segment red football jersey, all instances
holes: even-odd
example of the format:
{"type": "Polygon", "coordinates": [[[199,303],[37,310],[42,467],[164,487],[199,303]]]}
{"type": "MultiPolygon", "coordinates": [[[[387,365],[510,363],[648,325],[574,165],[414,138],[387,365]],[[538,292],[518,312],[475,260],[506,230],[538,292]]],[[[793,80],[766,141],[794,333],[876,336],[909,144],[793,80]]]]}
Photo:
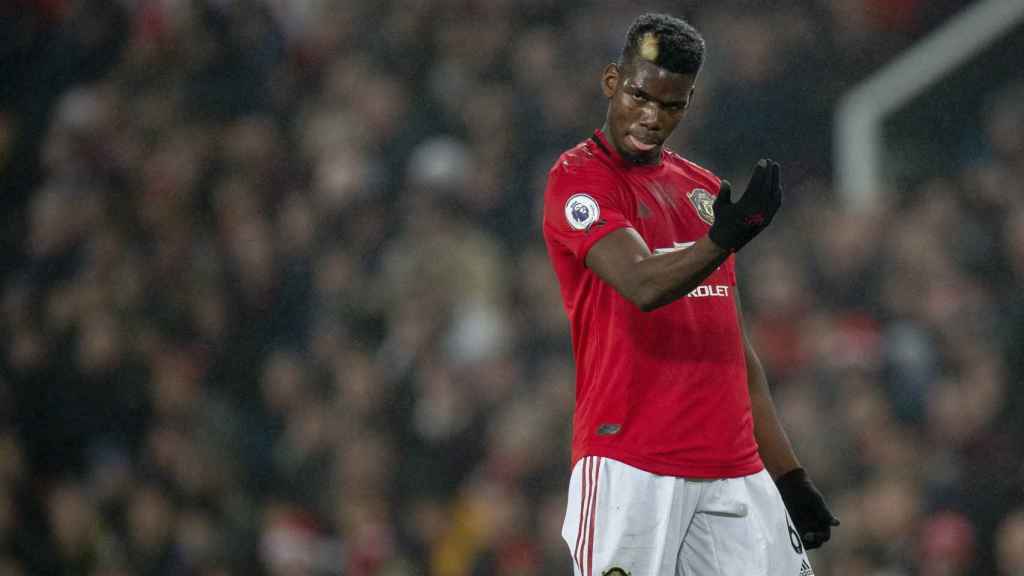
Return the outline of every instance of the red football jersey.
{"type": "Polygon", "coordinates": [[[561,155],[549,174],[545,195],[543,232],[570,322],[576,369],[576,401],[573,430],[573,463],[587,455],[609,457],[656,474],[703,478],[737,477],[757,473],[763,468],[754,436],[743,345],[733,293],[735,286],[734,258],[730,257],[689,295],[648,313],[642,311],[584,265],[588,250],[606,234],[623,227],[634,227],[652,252],[684,249],[706,234],[713,219],[712,205],[721,181],[710,172],[665,149],[657,165],[636,165],[622,158],[600,130],[593,137],[561,155]]]}

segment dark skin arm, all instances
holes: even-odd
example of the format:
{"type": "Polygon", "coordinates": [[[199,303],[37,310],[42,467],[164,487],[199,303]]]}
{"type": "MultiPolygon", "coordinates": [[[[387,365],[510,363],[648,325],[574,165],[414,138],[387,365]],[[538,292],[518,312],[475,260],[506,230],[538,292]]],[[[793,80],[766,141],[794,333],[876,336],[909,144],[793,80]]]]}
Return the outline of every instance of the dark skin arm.
{"type": "Polygon", "coordinates": [[[611,285],[623,296],[645,312],[653,310],[684,296],[702,283],[730,254],[712,242],[705,235],[688,248],[660,254],[652,254],[638,233],[633,228],[623,228],[610,233],[595,244],[589,251],[586,258],[586,265],[603,280],[611,285]]]}
{"type": "Polygon", "coordinates": [[[751,344],[743,318],[741,304],[738,294],[734,289],[734,300],[739,317],[746,358],[748,387],[751,403],[755,437],[759,446],[759,453],[770,475],[775,479],[801,466],[778,417],[762,365],[751,344]]]}

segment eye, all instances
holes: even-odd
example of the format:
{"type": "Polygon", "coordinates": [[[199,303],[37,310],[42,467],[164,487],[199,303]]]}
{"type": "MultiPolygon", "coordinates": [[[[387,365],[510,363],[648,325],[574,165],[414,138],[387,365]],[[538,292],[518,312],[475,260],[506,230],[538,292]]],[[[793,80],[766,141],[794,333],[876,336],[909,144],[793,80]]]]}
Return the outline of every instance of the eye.
{"type": "Polygon", "coordinates": [[[630,96],[631,101],[637,103],[641,103],[646,101],[646,99],[643,95],[638,92],[631,91],[626,93],[630,96]]]}

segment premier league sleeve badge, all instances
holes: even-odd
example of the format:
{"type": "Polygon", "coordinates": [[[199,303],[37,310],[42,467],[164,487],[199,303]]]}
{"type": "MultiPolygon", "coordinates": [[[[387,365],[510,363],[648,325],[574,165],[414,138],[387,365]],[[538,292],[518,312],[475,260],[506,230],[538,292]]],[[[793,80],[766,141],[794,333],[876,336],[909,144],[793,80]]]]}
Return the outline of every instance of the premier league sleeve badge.
{"type": "Polygon", "coordinates": [[[598,204],[590,195],[579,193],[570,197],[567,201],[564,208],[566,220],[572,229],[579,230],[586,230],[598,220],[600,213],[600,209],[598,204]]]}

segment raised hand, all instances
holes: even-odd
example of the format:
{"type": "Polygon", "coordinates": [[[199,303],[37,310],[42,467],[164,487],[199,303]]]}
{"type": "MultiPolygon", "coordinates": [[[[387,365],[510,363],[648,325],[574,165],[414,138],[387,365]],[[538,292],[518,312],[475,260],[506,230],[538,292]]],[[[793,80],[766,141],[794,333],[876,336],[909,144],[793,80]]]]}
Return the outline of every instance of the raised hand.
{"type": "Polygon", "coordinates": [[[736,199],[732,199],[732,190],[729,182],[723,179],[718,196],[713,205],[715,218],[708,235],[713,242],[724,249],[734,252],[739,250],[769,225],[782,202],[782,190],[779,164],[769,159],[761,159],[756,165],[745,192],[736,199]]]}

